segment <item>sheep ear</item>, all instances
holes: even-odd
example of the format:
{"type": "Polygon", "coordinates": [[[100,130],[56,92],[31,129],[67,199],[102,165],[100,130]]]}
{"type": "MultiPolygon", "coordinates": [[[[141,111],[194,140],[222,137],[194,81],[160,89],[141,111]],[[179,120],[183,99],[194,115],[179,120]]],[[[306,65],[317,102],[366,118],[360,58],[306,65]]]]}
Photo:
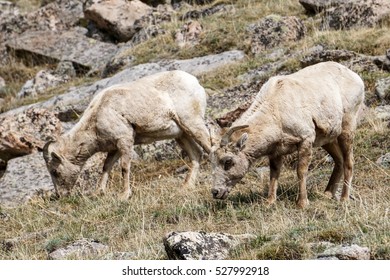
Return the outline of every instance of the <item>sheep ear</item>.
{"type": "Polygon", "coordinates": [[[240,151],[244,148],[246,143],[248,139],[248,133],[243,133],[239,140],[236,142],[236,146],[240,151]]]}
{"type": "Polygon", "coordinates": [[[57,162],[60,163],[62,163],[62,157],[56,153],[54,152],[52,152],[51,155],[52,159],[57,162]]]}

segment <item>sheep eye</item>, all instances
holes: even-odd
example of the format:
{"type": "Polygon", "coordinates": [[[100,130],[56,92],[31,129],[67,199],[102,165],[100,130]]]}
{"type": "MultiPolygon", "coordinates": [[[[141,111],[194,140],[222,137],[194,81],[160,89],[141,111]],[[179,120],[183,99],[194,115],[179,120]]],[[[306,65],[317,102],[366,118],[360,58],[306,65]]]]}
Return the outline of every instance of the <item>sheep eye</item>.
{"type": "Polygon", "coordinates": [[[227,171],[231,169],[234,165],[234,164],[233,160],[229,158],[229,159],[224,160],[223,163],[224,170],[227,171]]]}

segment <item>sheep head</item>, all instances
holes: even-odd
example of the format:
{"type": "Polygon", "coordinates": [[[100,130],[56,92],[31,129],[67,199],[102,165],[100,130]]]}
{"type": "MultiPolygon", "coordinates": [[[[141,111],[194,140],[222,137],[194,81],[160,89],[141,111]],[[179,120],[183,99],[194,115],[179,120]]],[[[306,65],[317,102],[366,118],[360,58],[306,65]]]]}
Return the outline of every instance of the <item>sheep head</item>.
{"type": "Polygon", "coordinates": [[[248,136],[247,132],[241,131],[241,133],[237,140],[230,140],[233,133],[248,127],[247,124],[243,126],[238,126],[230,128],[221,138],[219,145],[213,147],[212,151],[210,154],[210,160],[212,164],[212,175],[213,179],[212,194],[215,199],[226,199],[232,188],[242,179],[249,169],[249,161],[247,157],[243,152],[248,136]]]}
{"type": "Polygon", "coordinates": [[[43,149],[43,156],[45,160],[47,168],[51,176],[54,186],[56,192],[58,196],[63,196],[68,195],[76,182],[79,175],[81,169],[80,166],[73,164],[68,160],[65,157],[60,143],[51,141],[46,144],[43,149]]]}

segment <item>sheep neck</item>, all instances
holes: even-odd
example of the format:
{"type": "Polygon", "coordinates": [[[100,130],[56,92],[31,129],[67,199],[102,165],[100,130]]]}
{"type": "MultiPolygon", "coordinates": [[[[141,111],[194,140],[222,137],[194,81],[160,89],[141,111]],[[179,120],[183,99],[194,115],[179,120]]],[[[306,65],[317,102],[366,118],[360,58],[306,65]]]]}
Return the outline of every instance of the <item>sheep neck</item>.
{"type": "Polygon", "coordinates": [[[62,144],[63,148],[65,152],[65,157],[72,163],[76,165],[81,166],[94,154],[97,152],[96,148],[96,144],[94,140],[96,136],[94,137],[90,131],[79,131],[76,133],[70,133],[64,137],[62,144]]]}

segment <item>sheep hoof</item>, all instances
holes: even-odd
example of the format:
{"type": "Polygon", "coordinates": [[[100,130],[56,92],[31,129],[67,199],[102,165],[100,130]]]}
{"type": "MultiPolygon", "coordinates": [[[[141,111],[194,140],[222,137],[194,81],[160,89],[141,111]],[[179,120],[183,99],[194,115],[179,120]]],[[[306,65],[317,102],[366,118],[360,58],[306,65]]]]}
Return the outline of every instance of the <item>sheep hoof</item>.
{"type": "Polygon", "coordinates": [[[95,191],[94,192],[93,194],[98,197],[101,197],[106,195],[106,191],[101,189],[99,189],[95,191]]]}
{"type": "Polygon", "coordinates": [[[183,185],[182,183],[183,188],[193,188],[195,187],[197,182],[196,181],[196,180],[190,178],[186,178],[184,181],[183,185]]]}
{"type": "Polygon", "coordinates": [[[124,193],[120,196],[120,200],[125,201],[129,200],[131,198],[132,194],[131,190],[129,191],[128,191],[124,193]]]}
{"type": "Polygon", "coordinates": [[[309,201],[306,199],[304,200],[298,200],[297,202],[297,206],[299,209],[303,209],[309,205],[309,201]]]}
{"type": "Polygon", "coordinates": [[[331,191],[325,191],[324,193],[325,197],[330,198],[334,198],[334,197],[331,191]]]}
{"type": "Polygon", "coordinates": [[[269,207],[275,203],[276,199],[274,198],[268,198],[265,203],[266,206],[269,207]]]}

